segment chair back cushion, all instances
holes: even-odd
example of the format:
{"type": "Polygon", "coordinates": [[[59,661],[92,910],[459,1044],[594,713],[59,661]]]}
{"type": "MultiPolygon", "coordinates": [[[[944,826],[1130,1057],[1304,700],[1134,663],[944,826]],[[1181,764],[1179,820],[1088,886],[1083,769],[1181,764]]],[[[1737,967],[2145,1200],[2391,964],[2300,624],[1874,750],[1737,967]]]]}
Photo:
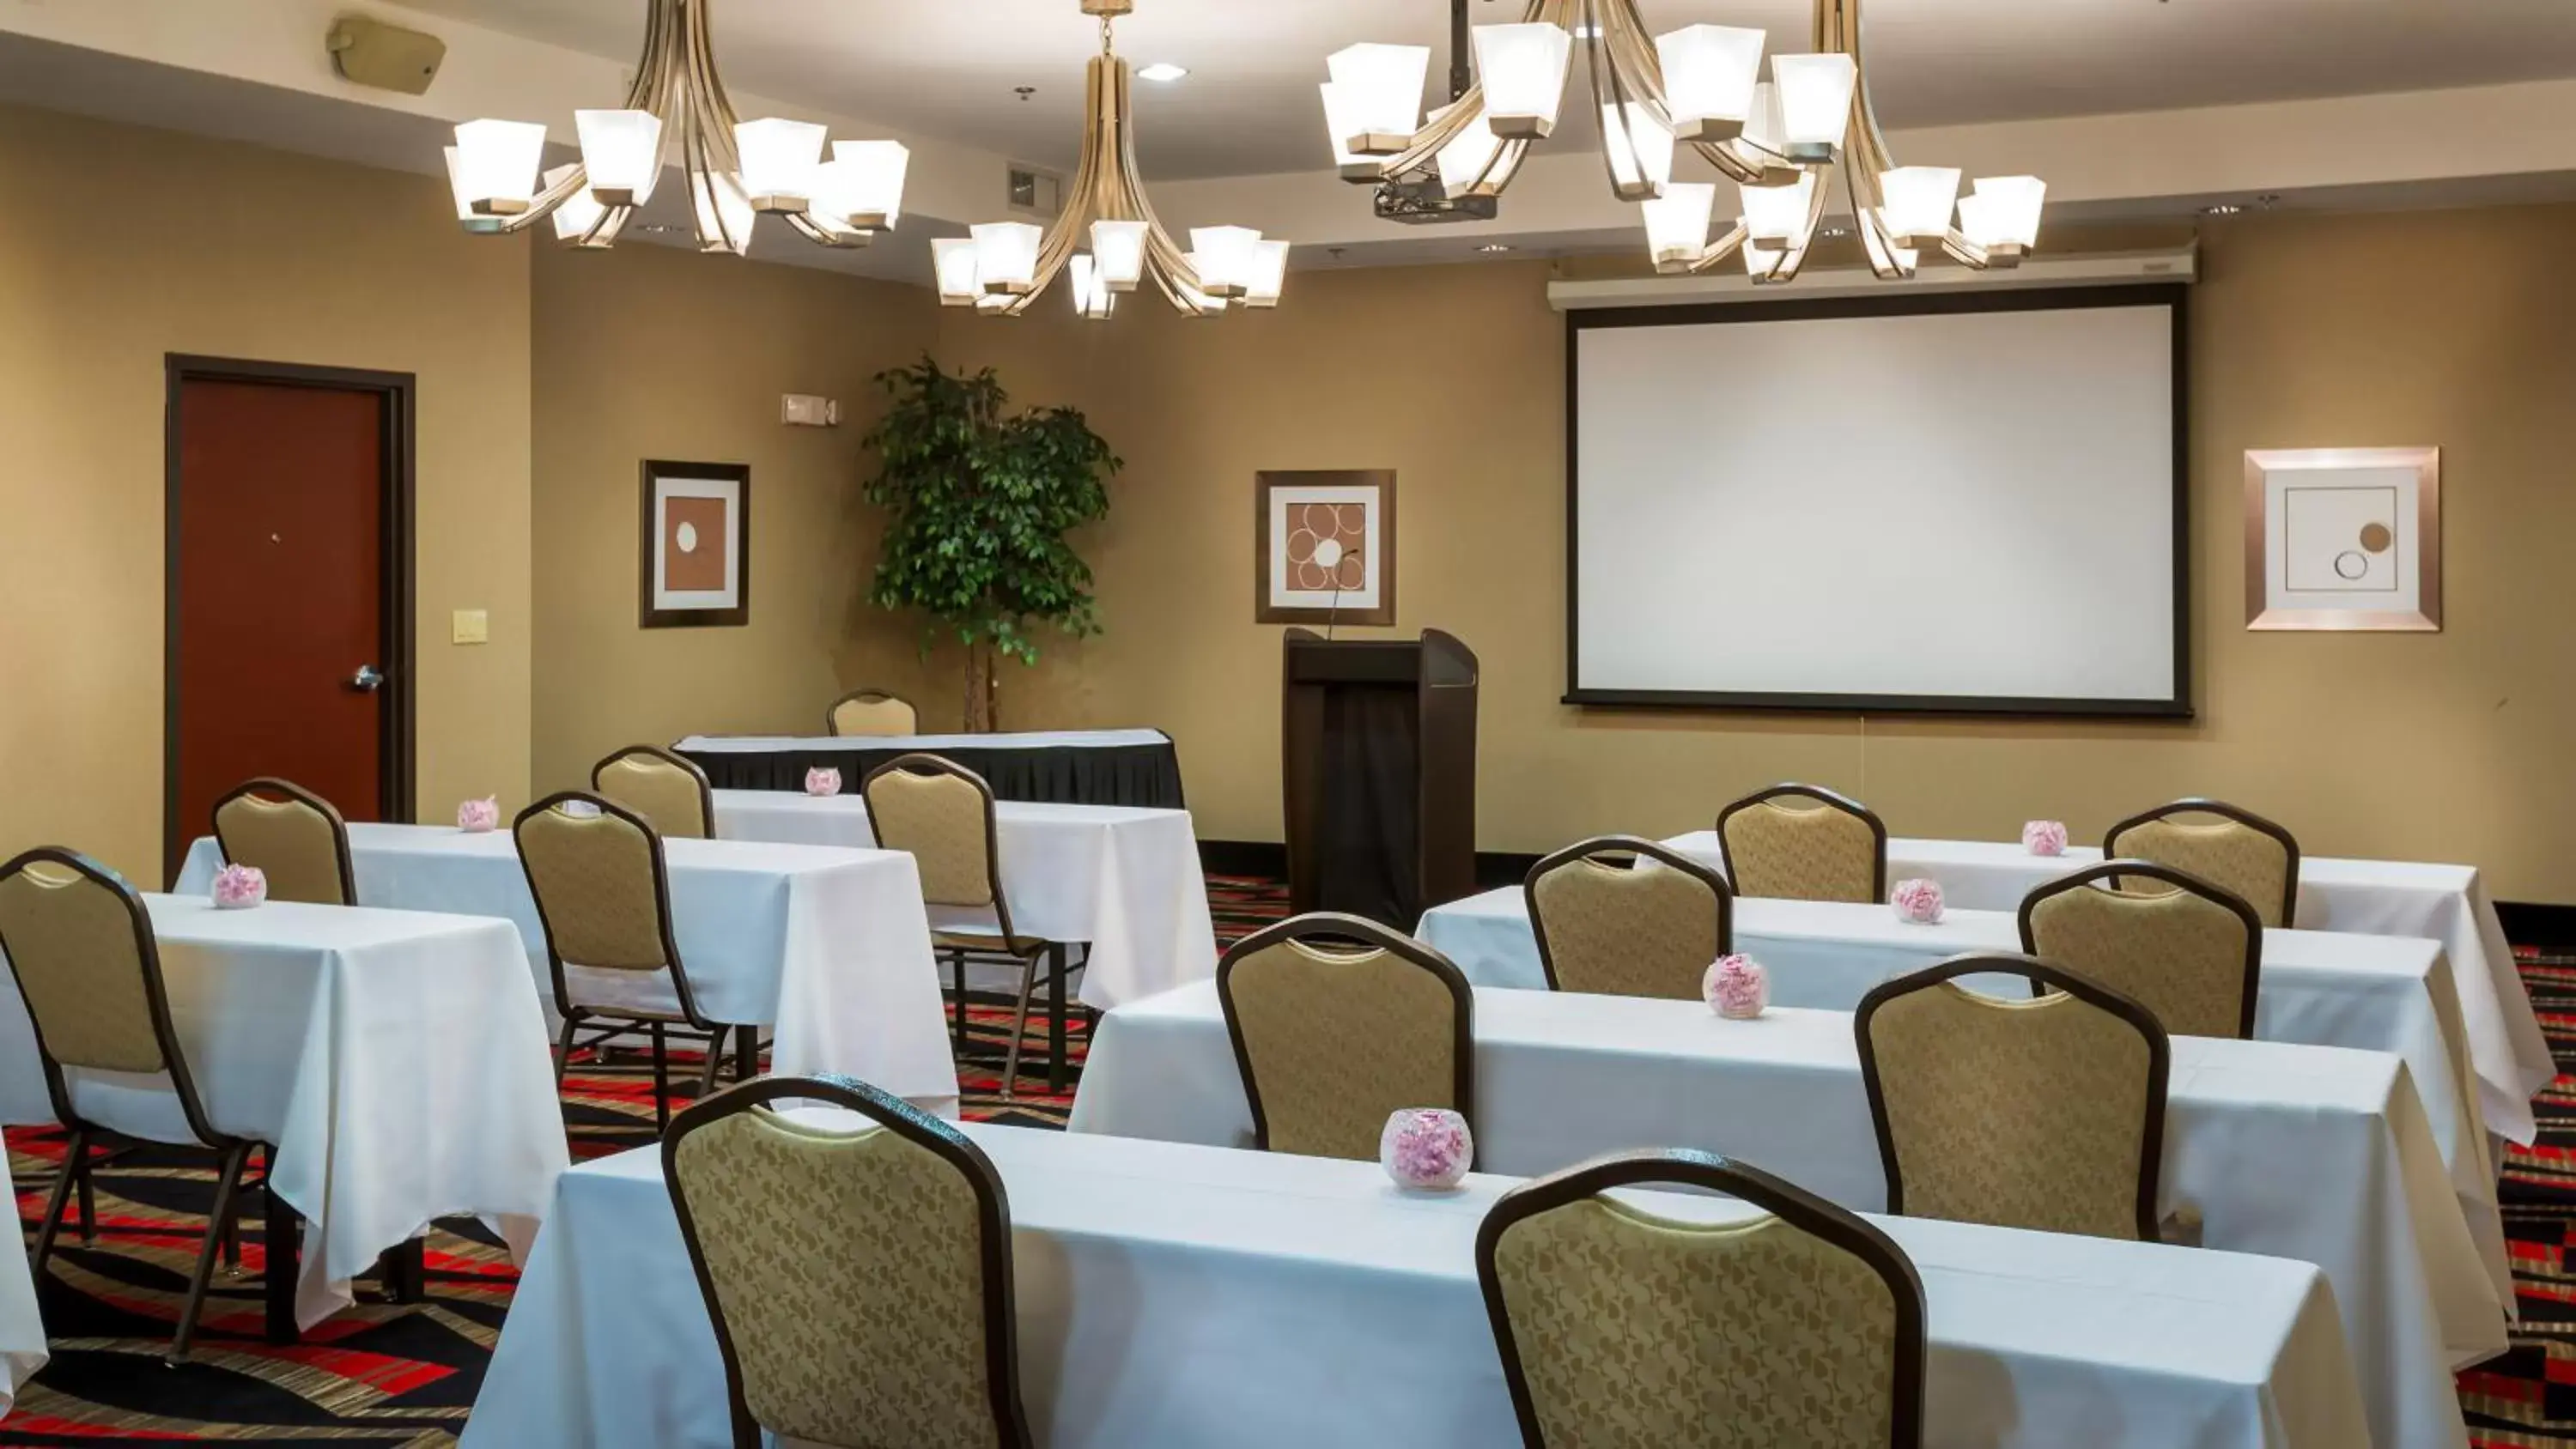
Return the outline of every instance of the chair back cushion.
{"type": "Polygon", "coordinates": [[[970,777],[952,773],[921,773],[891,767],[871,775],[862,788],[873,831],[881,848],[913,854],[926,901],[932,905],[977,907],[994,905],[993,866],[989,852],[988,800],[970,777]]]}
{"type": "MultiPolygon", "coordinates": [[[[2106,855],[2147,860],[2195,875],[2239,896],[2252,905],[2265,927],[2288,926],[2284,909],[2291,888],[2292,854],[2279,839],[2233,819],[2165,817],[2130,823],[2106,841],[2106,855]]],[[[2136,881],[2125,887],[2140,893],[2161,893],[2169,888],[2158,882],[2136,881]]]]}
{"type": "Polygon", "coordinates": [[[1492,1257],[1533,1408],[1551,1449],[1773,1449],[1788,1445],[1883,1447],[1891,1440],[1898,1333],[1897,1303],[1883,1275],[1860,1256],[1774,1216],[1714,1226],[1668,1220],[1607,1196],[1590,1196],[1529,1216],[1502,1230],[1492,1257]]]}
{"type": "Polygon", "coordinates": [[[1569,859],[1529,881],[1528,892],[1533,927],[1541,941],[1558,991],[1689,1000],[1699,999],[1706,970],[1726,948],[1721,938],[1721,904],[1716,892],[1702,879],[1642,857],[1625,869],[1594,856],[1569,859]]]}
{"type": "Polygon", "coordinates": [[[1867,821],[1844,810],[1823,804],[1800,808],[1765,799],[1733,813],[1721,820],[1722,844],[1735,891],[1741,896],[1827,901],[1874,902],[1880,873],[1880,841],[1867,821]]]}
{"type": "Polygon", "coordinates": [[[600,795],[645,818],[663,838],[712,839],[714,822],[708,817],[705,777],[684,761],[655,752],[627,751],[603,761],[594,771],[593,788],[600,795]]]}
{"type": "Polygon", "coordinates": [[[1471,1104],[1456,1099],[1460,1004],[1440,975],[1388,950],[1326,951],[1291,938],[1228,962],[1223,1001],[1260,1107],[1268,1150],[1306,1155],[1375,1161],[1386,1119],[1400,1108],[1449,1108],[1473,1119],[1471,1104]]]}
{"type": "Polygon", "coordinates": [[[918,716],[914,705],[900,698],[882,693],[864,692],[839,699],[830,709],[828,719],[832,734],[839,736],[865,736],[888,737],[918,734],[918,716]]]}
{"type": "Polygon", "coordinates": [[[697,1127],[675,1144],[672,1164],[739,1368],[746,1404],[760,1425],[782,1436],[859,1449],[991,1449],[998,1443],[987,1354],[982,1224],[975,1187],[957,1166],[889,1128],[826,1131],[754,1107],[697,1127]]]}
{"type": "Polygon", "coordinates": [[[1901,1179],[1901,1210],[1905,1215],[2133,1240],[2140,1236],[2139,1205],[2150,1101],[2159,1097],[2154,1050],[2138,1028],[2116,1014],[2062,992],[2030,1000],[1997,1000],[1943,981],[1887,998],[1860,1021],[1875,1061],[1891,1175],[1901,1179]]]}
{"type": "Polygon", "coordinates": [[[226,861],[259,869],[266,879],[268,900],[352,906],[343,889],[342,862],[346,848],[344,823],[305,800],[290,797],[272,800],[256,794],[234,794],[219,804],[214,813],[215,830],[226,861]]]}
{"type": "Polygon", "coordinates": [[[2244,1035],[2249,974],[2261,939],[2228,904],[2177,888],[2160,895],[2143,895],[2081,885],[2032,902],[2028,917],[2032,953],[2073,969],[2138,1001],[2152,1012],[2168,1034],[2233,1038],[2244,1035]]]}
{"type": "Polygon", "coordinates": [[[566,965],[618,970],[651,971],[671,966],[662,933],[665,882],[657,868],[651,837],[634,823],[610,813],[578,818],[559,805],[524,817],[516,829],[518,847],[554,953],[566,965]]]}
{"type": "Polygon", "coordinates": [[[64,1067],[143,1073],[163,1072],[168,1064],[153,1020],[138,929],[124,898],[111,886],[64,867],[38,862],[0,878],[0,947],[6,950],[27,1009],[50,1054],[64,1067]]]}

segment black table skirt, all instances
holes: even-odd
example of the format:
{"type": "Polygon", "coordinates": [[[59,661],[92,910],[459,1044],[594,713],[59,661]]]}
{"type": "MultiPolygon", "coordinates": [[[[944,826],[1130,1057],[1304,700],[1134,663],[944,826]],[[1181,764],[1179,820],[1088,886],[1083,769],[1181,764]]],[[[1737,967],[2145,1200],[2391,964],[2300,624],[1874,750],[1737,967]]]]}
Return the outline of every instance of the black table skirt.
{"type": "MultiPolygon", "coordinates": [[[[1186,808],[1175,748],[1167,738],[1156,744],[1101,746],[972,747],[942,749],[941,755],[981,775],[1002,800],[1172,808],[1186,808]]],[[[840,769],[844,793],[856,793],[867,773],[906,751],[842,748],[744,752],[679,750],[705,772],[714,788],[802,791],[808,769],[819,766],[840,769]]]]}

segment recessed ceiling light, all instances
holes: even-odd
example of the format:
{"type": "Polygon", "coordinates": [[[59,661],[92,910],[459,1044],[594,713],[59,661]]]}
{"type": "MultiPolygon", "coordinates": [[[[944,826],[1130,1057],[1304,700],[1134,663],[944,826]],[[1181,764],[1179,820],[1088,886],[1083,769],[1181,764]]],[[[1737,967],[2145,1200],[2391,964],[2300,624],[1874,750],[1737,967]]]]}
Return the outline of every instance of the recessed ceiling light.
{"type": "Polygon", "coordinates": [[[1510,252],[1514,249],[1511,245],[1497,242],[1482,244],[1476,249],[1481,253],[1493,254],[1510,252]]]}
{"type": "Polygon", "coordinates": [[[2243,212],[2244,207],[2238,204],[2222,202],[2206,206],[2200,209],[2200,215],[2215,217],[2235,216],[2243,212]]]}
{"type": "Polygon", "coordinates": [[[1185,67],[1167,62],[1156,62],[1141,67],[1135,72],[1139,79],[1154,82],[1175,82],[1187,76],[1191,72],[1185,67]]]}

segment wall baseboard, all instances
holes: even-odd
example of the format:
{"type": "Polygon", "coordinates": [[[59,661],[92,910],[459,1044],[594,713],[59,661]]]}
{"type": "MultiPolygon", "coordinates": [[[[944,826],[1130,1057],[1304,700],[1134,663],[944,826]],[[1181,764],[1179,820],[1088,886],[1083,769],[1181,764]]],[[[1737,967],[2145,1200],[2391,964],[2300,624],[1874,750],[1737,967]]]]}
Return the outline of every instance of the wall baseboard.
{"type": "MultiPolygon", "coordinates": [[[[1199,844],[1203,870],[1210,875],[1245,876],[1284,880],[1287,873],[1286,846],[1280,842],[1202,840],[1199,844]]],[[[1476,858],[1476,876],[1480,890],[1518,885],[1541,857],[1535,853],[1479,852],[1476,858]]]]}

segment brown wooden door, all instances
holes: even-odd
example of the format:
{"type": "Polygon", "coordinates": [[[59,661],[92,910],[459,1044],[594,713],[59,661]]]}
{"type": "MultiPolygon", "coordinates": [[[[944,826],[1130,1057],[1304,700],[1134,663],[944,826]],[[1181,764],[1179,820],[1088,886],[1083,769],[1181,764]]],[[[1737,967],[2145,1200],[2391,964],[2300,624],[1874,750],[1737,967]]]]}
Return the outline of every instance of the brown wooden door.
{"type": "Polygon", "coordinates": [[[182,376],[174,380],[171,665],[174,780],[168,864],[174,873],[189,841],[211,830],[211,805],[222,793],[254,775],[282,776],[329,799],[351,820],[383,820],[394,806],[388,769],[394,692],[360,678],[393,669],[387,589],[390,406],[385,392],[287,383],[182,376]]]}

